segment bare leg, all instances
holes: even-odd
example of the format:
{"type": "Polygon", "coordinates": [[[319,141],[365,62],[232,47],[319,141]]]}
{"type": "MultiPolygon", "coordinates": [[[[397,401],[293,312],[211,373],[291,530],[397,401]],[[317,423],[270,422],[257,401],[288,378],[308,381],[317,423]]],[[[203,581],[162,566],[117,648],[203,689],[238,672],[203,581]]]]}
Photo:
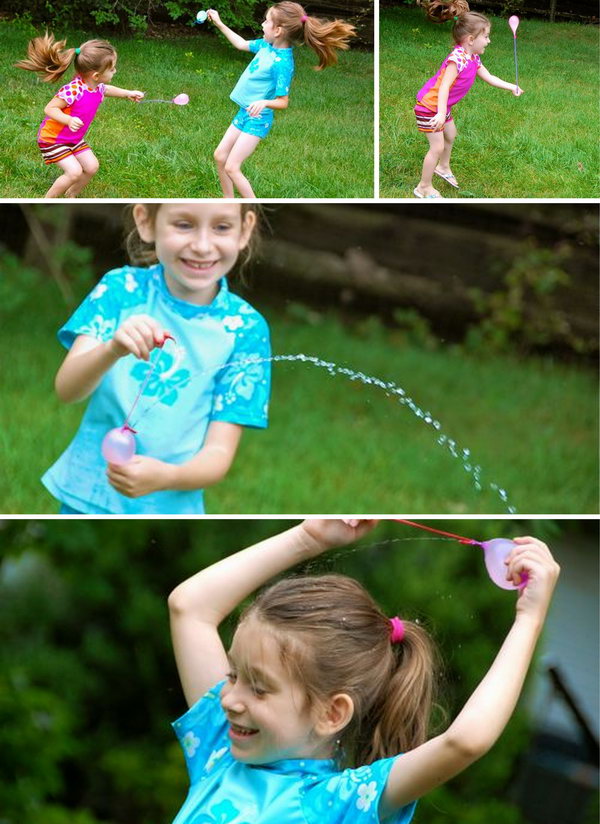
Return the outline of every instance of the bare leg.
{"type": "Polygon", "coordinates": [[[253,152],[256,148],[261,140],[259,137],[242,132],[236,141],[228,156],[225,166],[225,171],[243,198],[256,198],[248,179],[241,173],[241,165],[253,152]]]}
{"type": "Polygon", "coordinates": [[[230,125],[214,153],[214,158],[216,163],[223,195],[226,198],[234,198],[234,193],[233,182],[225,170],[225,165],[230,152],[238,138],[243,133],[237,127],[230,125]]]}
{"type": "Polygon", "coordinates": [[[432,184],[433,174],[444,149],[444,135],[442,131],[436,132],[427,132],[425,133],[429,143],[429,149],[424,159],[421,179],[416,189],[424,196],[434,194],[439,194],[432,184]]]}
{"type": "Polygon", "coordinates": [[[79,177],[76,182],[72,184],[64,195],[69,198],[74,198],[89,182],[99,169],[99,163],[92,150],[87,150],[77,154],[75,157],[82,169],[82,173],[79,177]]]}
{"type": "Polygon", "coordinates": [[[453,121],[447,121],[443,134],[444,138],[444,148],[436,168],[445,174],[452,174],[450,167],[450,158],[454,141],[457,135],[456,127],[453,121]]]}
{"type": "Polygon", "coordinates": [[[57,179],[47,192],[44,198],[57,198],[64,194],[72,186],[78,181],[83,172],[82,166],[74,156],[70,155],[56,163],[56,164],[63,172],[57,179]]]}

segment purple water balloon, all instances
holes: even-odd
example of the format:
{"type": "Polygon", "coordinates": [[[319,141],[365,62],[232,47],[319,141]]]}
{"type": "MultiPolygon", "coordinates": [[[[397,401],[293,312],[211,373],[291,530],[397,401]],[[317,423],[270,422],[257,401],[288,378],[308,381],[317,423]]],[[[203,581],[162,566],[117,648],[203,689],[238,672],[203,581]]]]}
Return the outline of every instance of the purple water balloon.
{"type": "Polygon", "coordinates": [[[107,462],[115,464],[125,464],[132,458],[136,451],[135,432],[131,427],[126,425],[109,430],[103,439],[101,446],[101,451],[103,456],[107,462]]]}
{"type": "Polygon", "coordinates": [[[507,568],[505,561],[516,545],[512,540],[501,538],[498,538],[483,542],[476,542],[484,550],[484,559],[487,571],[491,579],[498,587],[508,590],[522,589],[527,582],[527,576],[523,575],[520,585],[515,585],[512,580],[506,580],[507,568]]]}

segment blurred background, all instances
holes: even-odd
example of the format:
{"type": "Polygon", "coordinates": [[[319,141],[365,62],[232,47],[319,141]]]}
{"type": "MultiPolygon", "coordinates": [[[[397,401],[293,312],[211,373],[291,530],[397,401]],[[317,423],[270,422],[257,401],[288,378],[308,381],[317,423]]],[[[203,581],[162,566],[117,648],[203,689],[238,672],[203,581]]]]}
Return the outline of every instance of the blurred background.
{"type": "MultiPolygon", "coordinates": [[[[168,723],[186,710],[170,648],[166,600],[171,588],[203,566],[292,525],[284,520],[207,519],[191,521],[13,519],[0,522],[0,820],[4,824],[168,824],[183,801],[188,786],[183,757],[168,723]]],[[[593,824],[598,818],[598,520],[465,519],[424,523],[480,540],[530,534],[548,542],[563,569],[542,641],[518,710],[497,745],[477,765],[419,802],[414,821],[418,824],[593,824]]],[[[309,572],[337,571],[360,579],[388,613],[420,620],[434,636],[443,659],[440,702],[451,720],[489,666],[514,616],[515,595],[494,586],[487,576],[479,549],[429,535],[405,525],[386,521],[357,545],[330,553],[307,566],[309,572]]],[[[234,616],[223,627],[224,641],[229,644],[234,616]]],[[[444,725],[437,717],[435,733],[444,725]]]]}
{"type": "MultiPolygon", "coordinates": [[[[268,431],[246,433],[234,469],[223,483],[207,492],[210,513],[271,514],[359,511],[365,512],[486,513],[495,512],[594,513],[598,512],[598,264],[597,205],[588,204],[491,204],[435,206],[426,210],[396,204],[263,206],[262,247],[243,273],[245,282],[232,278],[232,284],[269,320],[274,354],[306,354],[360,375],[354,378],[306,362],[275,363],[270,424],[268,431]],[[372,383],[364,384],[367,376],[402,387],[422,415],[372,383]],[[481,490],[474,482],[474,467],[481,469],[481,490]],[[423,422],[428,416],[441,424],[438,431],[423,422]]],[[[61,406],[53,392],[53,378],[65,354],[55,338],[58,329],[106,271],[128,262],[122,244],[125,207],[121,204],[0,204],[0,259],[1,355],[10,366],[0,398],[7,472],[0,484],[1,511],[8,513],[55,512],[55,503],[39,484],[39,477],[71,440],[82,415],[83,405],[61,406]]]]}

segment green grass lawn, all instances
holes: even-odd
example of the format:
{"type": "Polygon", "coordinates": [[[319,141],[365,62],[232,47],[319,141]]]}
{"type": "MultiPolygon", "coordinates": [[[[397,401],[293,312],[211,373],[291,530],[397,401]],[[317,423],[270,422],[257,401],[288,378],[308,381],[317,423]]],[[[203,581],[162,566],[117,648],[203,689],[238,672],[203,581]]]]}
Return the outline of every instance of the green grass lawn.
{"type": "MultiPolygon", "coordinates": [[[[190,103],[186,107],[164,104],[139,104],[112,98],[103,103],[87,137],[101,164],[100,171],[80,196],[94,198],[124,198],[219,197],[221,193],[212,154],[238,109],[228,96],[252,55],[234,50],[222,37],[201,29],[188,36],[165,40],[110,37],[120,56],[113,85],[145,91],[147,98],[171,98],[182,92],[189,93],[190,103]]],[[[357,49],[340,55],[339,66],[315,73],[316,56],[308,47],[295,49],[296,70],[288,110],[277,113],[271,134],[243,166],[259,198],[373,197],[373,55],[357,49]]],[[[38,82],[34,74],[13,67],[13,63],[25,55],[27,42],[36,33],[26,26],[2,22],[0,28],[4,57],[0,71],[0,134],[4,153],[0,169],[0,192],[3,197],[41,198],[57,176],[54,170],[43,165],[35,139],[44,108],[59,86],[38,82]]],[[[89,31],[63,33],[69,46],[98,35],[89,31]]]]}
{"type": "MultiPolygon", "coordinates": [[[[458,133],[451,164],[461,187],[458,192],[437,178],[435,184],[443,197],[524,198],[550,198],[599,197],[599,130],[598,27],[523,19],[518,31],[519,84],[526,92],[519,99],[478,79],[466,97],[453,108],[458,133]]],[[[417,91],[437,70],[452,47],[451,27],[428,22],[422,10],[400,8],[382,11],[380,22],[380,193],[382,197],[413,197],[413,190],[419,180],[423,158],[427,150],[427,137],[417,132],[412,110],[417,91]]],[[[512,34],[504,18],[492,18],[491,42],[481,60],[489,72],[509,82],[515,81],[512,34]]]]}
{"type": "MultiPolygon", "coordinates": [[[[274,352],[312,354],[402,385],[420,407],[431,412],[460,449],[468,448],[482,469],[483,490],[477,493],[461,462],[436,443],[438,433],[382,391],[304,364],[278,364],[274,366],[270,427],[265,431],[246,431],[235,464],[226,480],[207,493],[207,512],[251,514],[344,513],[506,513],[506,506],[489,486],[492,481],[504,488],[519,513],[593,513],[598,511],[597,387],[595,373],[549,359],[468,356],[446,347],[432,352],[402,345],[382,327],[346,328],[333,316],[323,315],[317,326],[292,318],[277,308],[261,307],[271,323],[274,352]]],[[[1,511],[7,513],[56,513],[58,505],[38,482],[41,475],[67,445],[80,421],[83,405],[61,406],[53,392],[53,377],[65,353],[55,340],[55,331],[69,313],[50,296],[49,292],[36,297],[35,321],[25,326],[15,318],[4,325],[2,356],[12,367],[0,397],[0,442],[4,471],[0,478],[1,511]]]]}

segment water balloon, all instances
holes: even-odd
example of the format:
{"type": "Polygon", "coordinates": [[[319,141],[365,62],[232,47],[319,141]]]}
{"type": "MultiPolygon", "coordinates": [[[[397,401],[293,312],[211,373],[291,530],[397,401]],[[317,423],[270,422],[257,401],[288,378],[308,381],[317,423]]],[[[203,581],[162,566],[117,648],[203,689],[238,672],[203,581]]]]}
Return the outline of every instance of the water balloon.
{"type": "MultiPolygon", "coordinates": [[[[136,451],[135,430],[128,423],[134,411],[143,392],[156,369],[160,355],[160,353],[150,367],[144,379],[122,426],[111,429],[104,437],[101,444],[101,453],[107,462],[115,464],[125,464],[132,458],[136,451]]],[[[168,340],[176,342],[173,335],[165,331],[162,341],[156,341],[156,347],[162,349],[168,340]]],[[[178,358],[181,357],[178,351],[178,358]]]]}
{"type": "Polygon", "coordinates": [[[516,85],[519,89],[518,74],[517,46],[517,31],[519,24],[519,16],[514,15],[509,18],[508,23],[513,33],[514,51],[515,68],[516,78],[516,85]]]}
{"type": "Polygon", "coordinates": [[[132,458],[136,451],[135,434],[135,430],[125,424],[123,426],[111,429],[104,437],[101,446],[101,451],[103,456],[107,462],[120,465],[128,462],[132,458]]]}
{"type": "Polygon", "coordinates": [[[182,93],[171,99],[144,99],[139,102],[144,103],[165,103],[179,105],[187,105],[189,102],[189,97],[186,93],[182,93]]]}
{"type": "Polygon", "coordinates": [[[520,583],[516,586],[512,580],[506,580],[507,568],[505,562],[515,546],[514,541],[503,538],[498,538],[483,542],[448,532],[440,530],[415,522],[403,519],[393,519],[398,522],[454,539],[463,544],[479,546],[483,549],[485,566],[490,578],[498,587],[508,590],[522,589],[527,583],[527,576],[523,575],[520,583]]]}
{"type": "Polygon", "coordinates": [[[201,24],[205,22],[208,16],[207,12],[203,10],[199,10],[196,16],[196,21],[195,19],[196,24],[201,24]]]}

